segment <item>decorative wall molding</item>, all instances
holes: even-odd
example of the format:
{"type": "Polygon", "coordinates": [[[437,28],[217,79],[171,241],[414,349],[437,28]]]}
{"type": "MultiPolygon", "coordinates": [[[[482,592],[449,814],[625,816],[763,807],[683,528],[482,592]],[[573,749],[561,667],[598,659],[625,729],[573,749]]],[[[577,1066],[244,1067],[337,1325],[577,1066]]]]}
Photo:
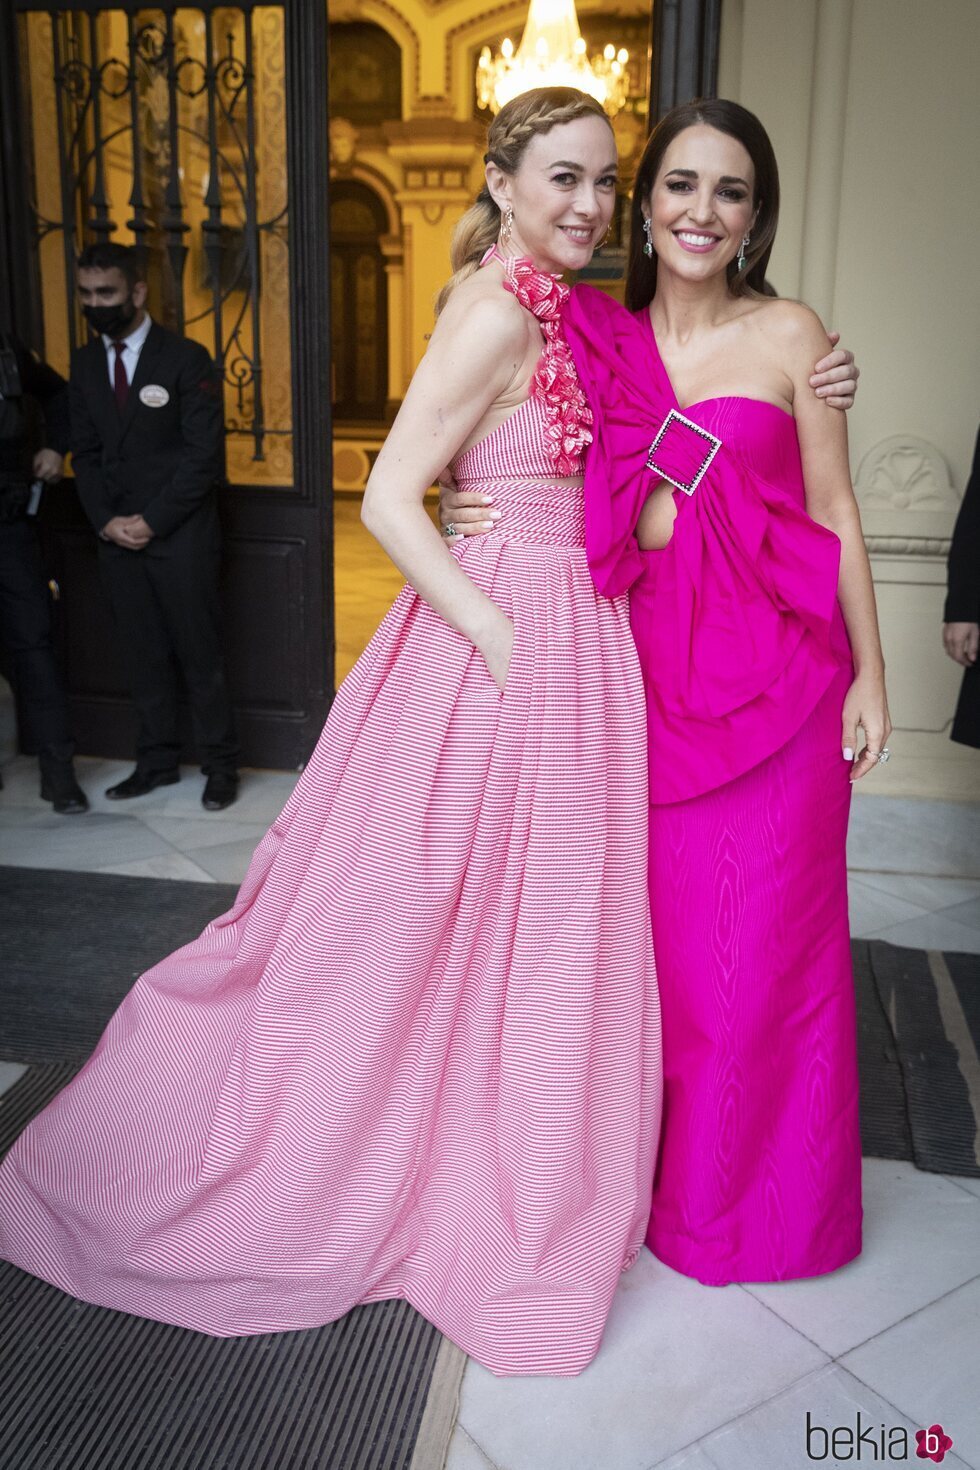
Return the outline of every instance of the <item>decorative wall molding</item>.
{"type": "Polygon", "coordinates": [[[865,454],[860,462],[855,481],[855,491],[862,510],[948,511],[955,517],[959,507],[959,498],[953,486],[948,466],[940,451],[928,441],[911,435],[896,435],[881,441],[865,454]]]}
{"type": "Polygon", "coordinates": [[[941,452],[931,442],[908,434],[891,436],[879,442],[862,457],[855,479],[855,493],[859,504],[868,554],[946,559],[953,527],[960,500],[950,478],[949,468],[941,452]]]}
{"type": "Polygon", "coordinates": [[[932,537],[869,536],[865,535],[865,544],[869,555],[887,555],[947,559],[951,538],[932,537]]]}

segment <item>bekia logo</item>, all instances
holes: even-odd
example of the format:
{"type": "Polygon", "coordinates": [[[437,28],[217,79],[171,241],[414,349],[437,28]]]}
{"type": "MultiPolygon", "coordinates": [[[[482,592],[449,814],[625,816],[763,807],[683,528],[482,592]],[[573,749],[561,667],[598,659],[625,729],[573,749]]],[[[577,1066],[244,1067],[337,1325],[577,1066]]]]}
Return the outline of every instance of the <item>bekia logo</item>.
{"type": "MultiPolygon", "coordinates": [[[[806,1413],[806,1455],[810,1461],[862,1461],[866,1463],[909,1460],[911,1446],[908,1431],[902,1426],[875,1425],[870,1421],[865,1422],[859,1410],[855,1425],[826,1427],[814,1421],[811,1412],[806,1413]]],[[[938,1423],[915,1432],[915,1458],[941,1463],[954,1442],[938,1423]]]]}
{"type": "Polygon", "coordinates": [[[917,1448],[916,1453],[918,1458],[931,1460],[938,1463],[944,1459],[946,1452],[952,1448],[953,1441],[944,1431],[939,1423],[933,1425],[927,1430],[918,1430],[916,1434],[917,1448]]]}

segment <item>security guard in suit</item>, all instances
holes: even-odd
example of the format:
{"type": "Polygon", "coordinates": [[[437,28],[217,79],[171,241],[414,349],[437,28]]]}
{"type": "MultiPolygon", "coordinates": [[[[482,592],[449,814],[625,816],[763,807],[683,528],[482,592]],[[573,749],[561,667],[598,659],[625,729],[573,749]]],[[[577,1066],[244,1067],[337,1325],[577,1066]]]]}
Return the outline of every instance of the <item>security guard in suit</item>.
{"type": "Polygon", "coordinates": [[[101,570],[127,662],[139,727],[136,769],[105,795],[126,800],[179,780],[176,669],[183,675],[206,779],[202,802],[207,810],[219,810],[236,800],[238,750],[221,646],[218,589],[220,538],[216,491],[223,477],[224,442],[221,382],[204,347],[154,324],[145,309],[147,289],[139,251],[107,242],[85,248],[77,261],[78,291],[87,320],[97,335],[72,356],[70,383],[72,461],[77,487],[86,513],[98,535],[101,570]]]}
{"type": "Polygon", "coordinates": [[[31,744],[38,754],[42,796],[60,814],[79,814],[88,810],[88,801],[76,779],[66,694],[52,639],[48,582],[43,566],[34,520],[43,483],[60,479],[69,436],[67,383],[52,368],[36,359],[15,335],[0,332],[0,645],[31,744]],[[44,448],[34,448],[36,437],[32,411],[36,406],[44,418],[44,448]]]}

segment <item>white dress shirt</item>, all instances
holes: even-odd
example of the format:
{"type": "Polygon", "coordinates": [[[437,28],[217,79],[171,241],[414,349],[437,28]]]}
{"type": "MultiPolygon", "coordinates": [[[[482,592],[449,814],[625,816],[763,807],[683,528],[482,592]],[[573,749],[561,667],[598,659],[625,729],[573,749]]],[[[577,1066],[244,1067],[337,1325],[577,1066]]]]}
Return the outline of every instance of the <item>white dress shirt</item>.
{"type": "MultiPolygon", "coordinates": [[[[149,314],[145,313],[142,322],[123,339],[124,345],[121,355],[128,383],[132,383],[140,353],[152,324],[149,314]]],[[[116,356],[112,338],[102,333],[102,339],[106,349],[109,384],[114,387],[114,371],[116,356]]]]}

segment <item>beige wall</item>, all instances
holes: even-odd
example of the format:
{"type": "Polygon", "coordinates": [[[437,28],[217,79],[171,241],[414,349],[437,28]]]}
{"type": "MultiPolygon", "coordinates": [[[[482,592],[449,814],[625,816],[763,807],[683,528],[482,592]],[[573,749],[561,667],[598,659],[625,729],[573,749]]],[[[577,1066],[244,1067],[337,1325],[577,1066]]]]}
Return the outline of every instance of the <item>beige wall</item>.
{"type": "Polygon", "coordinates": [[[966,479],[980,415],[980,187],[980,111],[976,99],[976,70],[980,47],[980,4],[975,0],[724,0],[719,90],[758,112],[773,137],[781,172],[784,205],[770,275],[781,294],[802,296],[843,333],[862,367],[861,392],[849,422],[852,462],[878,593],[896,733],[887,789],[910,794],[980,795],[980,755],[951,744],[946,737],[958,684],[958,671],[940,652],[939,636],[948,538],[966,479]]]}

